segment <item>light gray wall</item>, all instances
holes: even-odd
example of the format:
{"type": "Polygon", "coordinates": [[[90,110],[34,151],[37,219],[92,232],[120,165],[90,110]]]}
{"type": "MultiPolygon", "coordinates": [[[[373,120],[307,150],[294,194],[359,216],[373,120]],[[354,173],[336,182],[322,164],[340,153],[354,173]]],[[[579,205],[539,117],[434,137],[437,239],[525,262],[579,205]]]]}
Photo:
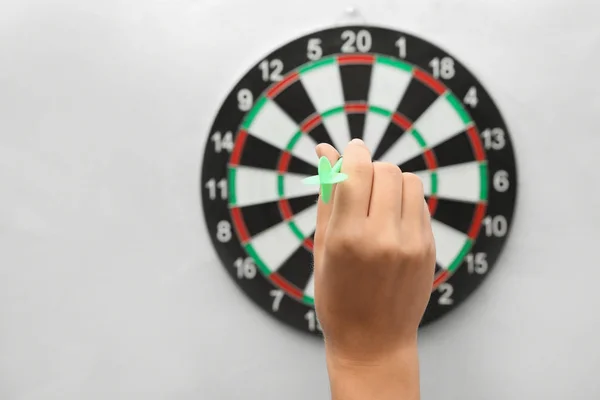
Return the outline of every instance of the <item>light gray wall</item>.
{"type": "MultiPolygon", "coordinates": [[[[229,0],[1,0],[0,23],[0,400],[327,399],[328,387],[322,345],[270,319],[246,299],[225,274],[208,242],[199,202],[198,177],[205,139],[211,120],[231,85],[262,55],[299,34],[337,22],[350,2],[338,0],[305,0],[301,2],[229,0]]],[[[495,97],[512,131],[520,175],[518,207],[511,238],[497,268],[481,290],[453,314],[423,332],[421,342],[423,399],[465,400],[600,399],[599,295],[598,226],[600,219],[597,169],[600,53],[599,5],[589,0],[422,0],[418,1],[358,0],[367,22],[392,26],[420,35],[445,48],[470,67],[495,97]]]]}

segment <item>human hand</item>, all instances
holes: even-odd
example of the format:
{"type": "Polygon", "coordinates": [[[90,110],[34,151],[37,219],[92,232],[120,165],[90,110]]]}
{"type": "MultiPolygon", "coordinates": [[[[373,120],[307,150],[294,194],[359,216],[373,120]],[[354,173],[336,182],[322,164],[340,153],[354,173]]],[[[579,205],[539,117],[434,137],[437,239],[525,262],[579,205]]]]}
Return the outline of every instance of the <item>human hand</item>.
{"type": "MultiPolygon", "coordinates": [[[[355,365],[382,365],[408,349],[415,352],[418,327],[430,297],[435,267],[435,248],[428,209],[425,202],[422,183],[415,174],[401,172],[397,166],[388,163],[372,162],[370,152],[361,140],[354,140],[345,148],[342,169],[350,178],[335,186],[330,203],[319,201],[314,251],[315,263],[315,307],[324,334],[328,359],[355,365]]],[[[317,156],[326,156],[332,164],[340,157],[339,153],[327,143],[317,146],[317,156]]]]}

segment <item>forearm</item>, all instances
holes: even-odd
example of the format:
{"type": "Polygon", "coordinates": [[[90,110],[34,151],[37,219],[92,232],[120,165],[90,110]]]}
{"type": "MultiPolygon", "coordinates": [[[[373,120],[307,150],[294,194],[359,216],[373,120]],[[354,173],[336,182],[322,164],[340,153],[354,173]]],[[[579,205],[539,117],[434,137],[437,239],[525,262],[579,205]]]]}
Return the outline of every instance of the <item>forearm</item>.
{"type": "Polygon", "coordinates": [[[344,361],[328,354],[327,359],[327,364],[329,372],[332,400],[420,400],[419,371],[418,353],[417,346],[415,345],[399,351],[394,355],[380,362],[367,365],[344,361]]]}

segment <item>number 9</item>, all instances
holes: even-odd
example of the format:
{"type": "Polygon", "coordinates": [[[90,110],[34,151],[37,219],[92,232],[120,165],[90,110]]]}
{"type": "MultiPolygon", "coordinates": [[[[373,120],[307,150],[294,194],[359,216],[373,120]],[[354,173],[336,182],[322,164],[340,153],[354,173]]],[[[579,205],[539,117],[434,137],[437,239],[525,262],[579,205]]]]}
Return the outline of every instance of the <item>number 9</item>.
{"type": "Polygon", "coordinates": [[[237,97],[238,101],[238,106],[241,111],[249,111],[251,108],[253,104],[253,96],[249,89],[241,89],[238,93],[237,97]]]}

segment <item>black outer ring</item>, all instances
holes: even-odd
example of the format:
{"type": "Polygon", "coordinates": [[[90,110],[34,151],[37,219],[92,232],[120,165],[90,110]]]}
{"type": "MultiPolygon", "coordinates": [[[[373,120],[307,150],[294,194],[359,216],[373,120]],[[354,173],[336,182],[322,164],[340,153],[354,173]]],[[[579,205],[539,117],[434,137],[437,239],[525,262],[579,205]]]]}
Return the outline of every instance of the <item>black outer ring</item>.
{"type": "MultiPolygon", "coordinates": [[[[487,237],[483,226],[471,252],[487,252],[488,273],[482,275],[470,274],[464,264],[446,281],[453,286],[453,303],[449,305],[439,305],[440,292],[434,290],[420,326],[426,325],[440,318],[464,302],[492,271],[510,233],[517,194],[517,168],[509,131],[495,103],[480,82],[456,59],[440,48],[410,34],[381,27],[365,25],[356,25],[325,29],[308,34],[289,42],[261,59],[280,58],[284,64],[282,75],[310,61],[306,55],[307,40],[311,38],[320,38],[324,56],[341,53],[340,49],[343,43],[341,36],[342,31],[367,29],[373,38],[370,52],[398,58],[395,42],[402,36],[406,38],[407,56],[403,60],[430,72],[429,62],[435,57],[453,57],[456,75],[450,80],[440,79],[459,99],[463,99],[470,87],[476,86],[479,102],[475,109],[467,108],[480,132],[487,128],[500,128],[504,130],[506,143],[503,149],[487,151],[489,191],[486,215],[492,216],[501,215],[505,217],[509,229],[503,237],[487,237]],[[492,188],[492,177],[497,170],[507,170],[510,181],[510,189],[501,193],[492,188]]],[[[201,174],[200,189],[206,225],[213,246],[227,272],[248,297],[262,309],[277,319],[299,330],[320,336],[320,330],[309,330],[306,314],[313,309],[285,295],[275,313],[272,309],[274,298],[271,293],[276,287],[258,272],[253,279],[238,280],[234,262],[239,257],[248,257],[236,236],[226,200],[210,200],[204,185],[210,179],[227,179],[227,166],[230,154],[226,152],[216,153],[211,138],[212,133],[231,131],[235,137],[245,114],[237,108],[237,92],[244,87],[251,91],[255,99],[270,86],[271,82],[263,82],[258,61],[233,88],[223,103],[213,123],[206,142],[201,174]],[[222,243],[216,239],[216,225],[223,220],[230,222],[233,234],[230,242],[222,243]]]]}

